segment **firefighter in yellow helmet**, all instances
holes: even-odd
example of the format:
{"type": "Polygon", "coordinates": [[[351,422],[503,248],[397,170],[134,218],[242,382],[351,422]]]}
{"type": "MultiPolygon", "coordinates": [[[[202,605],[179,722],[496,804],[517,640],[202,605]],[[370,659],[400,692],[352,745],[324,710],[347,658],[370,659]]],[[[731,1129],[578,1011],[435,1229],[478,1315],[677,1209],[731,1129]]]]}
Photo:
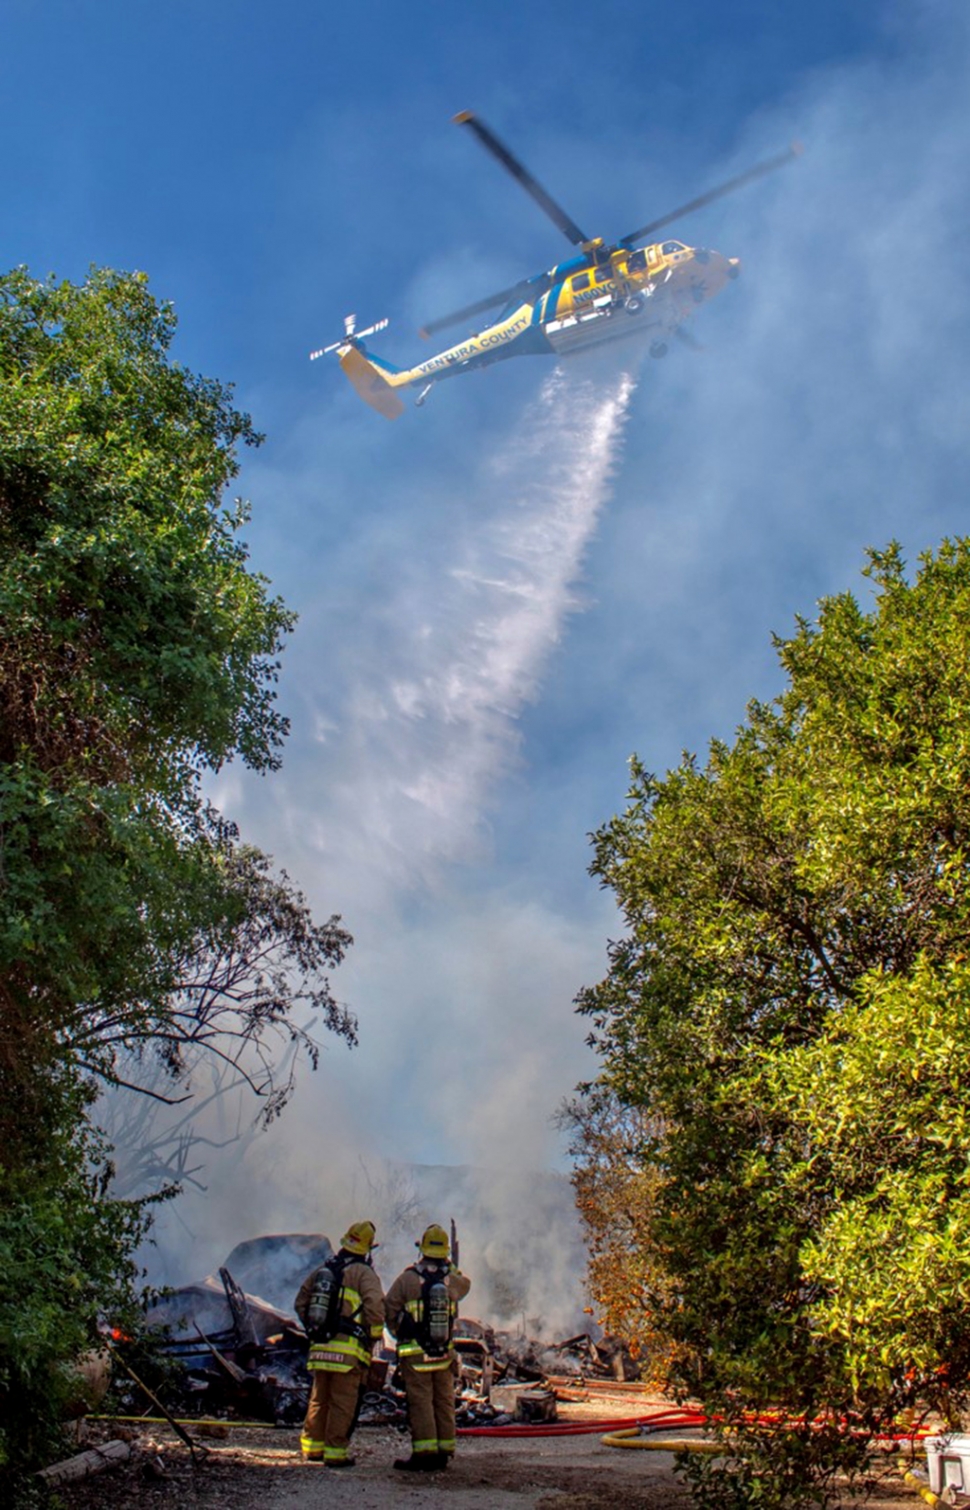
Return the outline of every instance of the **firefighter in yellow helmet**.
{"type": "Polygon", "coordinates": [[[388,1328],[397,1341],[399,1363],[406,1393],[412,1446],[410,1458],[395,1461],[394,1468],[407,1471],[432,1471],[448,1466],[456,1448],[455,1389],[458,1366],[451,1340],[458,1304],[468,1293],[471,1283],[452,1262],[448,1234],[436,1223],[427,1228],[418,1244],[420,1259],[396,1278],[387,1295],[385,1305],[388,1328]]]}
{"type": "Polygon", "coordinates": [[[381,1284],[370,1263],[375,1243],[375,1224],[362,1220],[351,1225],[341,1240],[341,1249],[306,1278],[296,1298],[295,1309],[311,1340],[307,1365],[312,1377],[311,1394],[300,1444],[305,1461],[321,1461],[329,1468],[352,1467],[356,1459],[349,1456],[349,1444],[357,1419],[374,1345],[383,1335],[384,1305],[381,1284]]]}

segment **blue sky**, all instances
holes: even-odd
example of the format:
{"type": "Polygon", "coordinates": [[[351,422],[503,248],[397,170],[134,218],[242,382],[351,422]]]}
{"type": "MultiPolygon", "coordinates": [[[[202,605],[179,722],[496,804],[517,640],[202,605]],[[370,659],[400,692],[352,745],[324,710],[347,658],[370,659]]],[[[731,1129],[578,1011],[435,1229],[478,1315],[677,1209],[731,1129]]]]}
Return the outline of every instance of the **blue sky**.
{"type": "Polygon", "coordinates": [[[195,370],[232,382],[268,441],[243,469],[253,563],[300,614],[280,692],[294,726],[282,773],[257,783],[230,769],[215,790],[247,834],[285,864],[323,914],[339,910],[358,942],[336,985],[360,1016],[361,1048],[331,1050],[276,1130],[235,1163],[233,1177],[178,1237],[182,1262],[199,1269],[215,1221],[228,1246],[255,1226],[317,1223],[312,1147],[324,1140],[336,1165],[392,1158],[493,1165],[514,1210],[532,1164],[562,1161],[549,1118],[575,1081],[592,1070],[570,1000],[604,970],[606,938],[621,925],[587,874],[589,832],[622,806],[631,752],[657,770],[737,726],[749,697],[770,697],[781,685],[770,640],[826,593],[857,586],[865,547],[898,537],[909,557],[966,527],[970,288],[968,18],[961,0],[682,1],[674,8],[535,0],[530,5],[216,0],[4,0],[0,92],[3,263],[79,279],[90,263],[143,269],[180,316],[177,356],[195,370]],[[344,314],[392,320],[378,348],[394,361],[414,358],[421,321],[561,259],[567,243],[450,116],[478,110],[585,229],[615,237],[800,137],[807,150],[797,164],[674,228],[684,239],[741,257],[745,275],[698,317],[699,354],[677,347],[665,361],[568,367],[523,360],[443,386],[392,426],[360,404],[334,363],[308,363],[307,352],[339,335],[344,314]],[[247,1188],[247,1231],[237,1230],[240,1181],[247,1188]]]}

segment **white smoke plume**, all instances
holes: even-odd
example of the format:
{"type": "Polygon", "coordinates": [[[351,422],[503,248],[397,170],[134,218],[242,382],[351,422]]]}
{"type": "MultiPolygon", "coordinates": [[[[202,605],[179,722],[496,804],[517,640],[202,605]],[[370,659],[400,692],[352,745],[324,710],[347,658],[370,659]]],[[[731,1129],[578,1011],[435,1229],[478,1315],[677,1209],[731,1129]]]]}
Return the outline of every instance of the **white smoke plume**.
{"type": "MultiPolygon", "coordinates": [[[[402,918],[440,890],[485,843],[485,821],[498,781],[518,759],[517,714],[537,693],[568,613],[576,609],[583,557],[607,497],[636,377],[598,363],[577,364],[551,374],[492,460],[455,470],[465,501],[445,550],[404,556],[381,598],[360,603],[343,679],[308,678],[309,738],[291,751],[282,777],[290,842],[266,841],[243,814],[243,828],[299,875],[323,873],[332,878],[357,944],[337,983],[361,1017],[361,1048],[304,1080],[283,1121],[267,1135],[209,1151],[201,1184],[159,1212],[149,1268],[154,1281],[183,1282],[218,1266],[235,1242],[268,1230],[323,1230],[335,1241],[350,1218],[368,1211],[386,1230],[385,1264],[410,1261],[414,1234],[401,1232],[400,1211],[412,1208],[417,1227],[456,1214],[463,1228],[463,1263],[478,1282],[471,1314],[567,1331],[580,1323],[582,1251],[568,1181],[541,1171],[555,1152],[550,1116],[581,1072],[581,1032],[548,1034],[549,1020],[596,967],[594,951],[536,898],[452,896],[446,917],[425,918],[421,958],[415,959],[413,930],[402,918]]],[[[245,805],[246,790],[225,786],[216,799],[234,815],[245,805]]]]}

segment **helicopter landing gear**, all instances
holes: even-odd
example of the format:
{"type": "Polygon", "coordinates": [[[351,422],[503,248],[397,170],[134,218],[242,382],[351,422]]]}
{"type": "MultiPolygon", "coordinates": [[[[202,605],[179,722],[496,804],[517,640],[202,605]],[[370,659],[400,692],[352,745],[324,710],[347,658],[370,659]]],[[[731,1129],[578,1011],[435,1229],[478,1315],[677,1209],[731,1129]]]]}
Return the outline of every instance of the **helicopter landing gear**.
{"type": "Polygon", "coordinates": [[[650,356],[655,359],[659,359],[665,356],[668,350],[667,345],[663,342],[658,341],[651,344],[650,349],[650,356]]]}
{"type": "Polygon", "coordinates": [[[632,295],[625,300],[624,308],[629,315],[637,315],[643,308],[643,300],[636,295],[632,295]]]}
{"type": "Polygon", "coordinates": [[[433,385],[430,381],[421,391],[415,400],[415,407],[422,407],[425,403],[433,385]]]}

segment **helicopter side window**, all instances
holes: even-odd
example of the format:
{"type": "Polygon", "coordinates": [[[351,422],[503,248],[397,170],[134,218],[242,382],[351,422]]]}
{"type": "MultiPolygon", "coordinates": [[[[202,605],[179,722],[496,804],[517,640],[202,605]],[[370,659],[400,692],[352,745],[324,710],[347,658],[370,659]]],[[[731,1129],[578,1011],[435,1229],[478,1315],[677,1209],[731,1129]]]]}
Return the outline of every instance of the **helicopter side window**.
{"type": "Polygon", "coordinates": [[[596,279],[597,283],[602,283],[611,280],[613,276],[613,269],[610,263],[596,267],[596,279]]]}
{"type": "Polygon", "coordinates": [[[640,249],[631,254],[628,259],[627,266],[628,272],[636,272],[644,270],[646,266],[646,250],[640,249]]]}
{"type": "Polygon", "coordinates": [[[575,276],[572,281],[572,291],[575,293],[584,290],[589,287],[590,281],[590,274],[585,272],[575,276]]]}

